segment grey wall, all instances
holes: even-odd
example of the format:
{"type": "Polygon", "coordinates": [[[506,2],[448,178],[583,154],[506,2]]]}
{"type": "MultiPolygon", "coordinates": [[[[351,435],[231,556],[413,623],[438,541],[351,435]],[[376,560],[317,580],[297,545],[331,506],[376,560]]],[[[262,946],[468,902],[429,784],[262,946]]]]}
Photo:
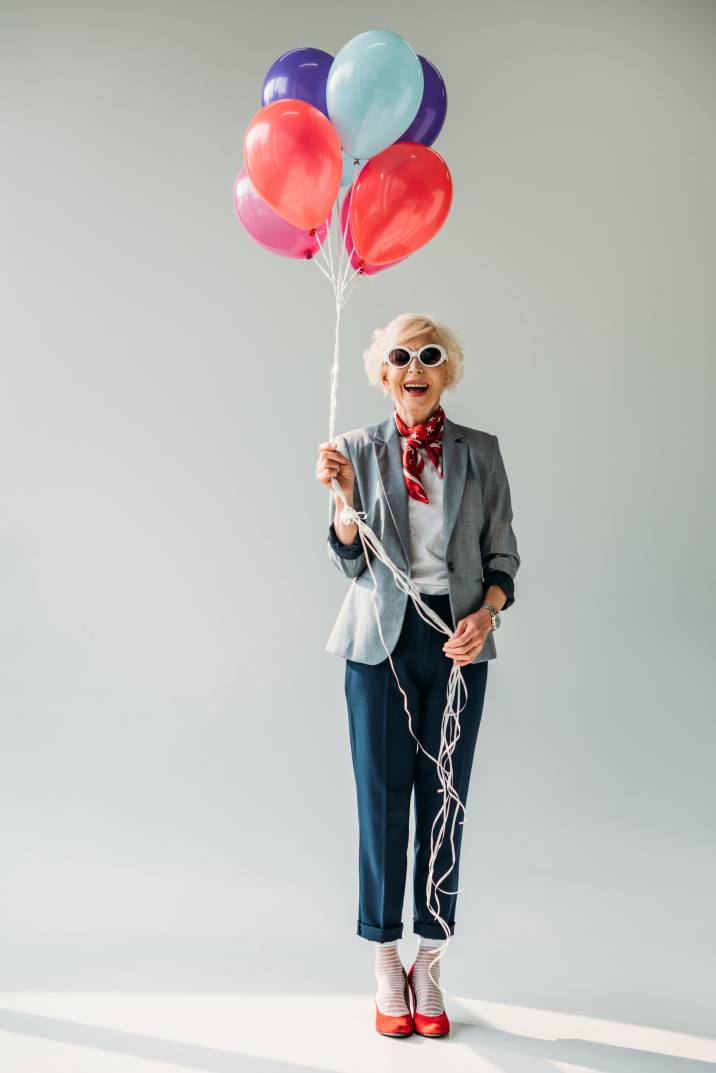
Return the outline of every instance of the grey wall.
{"type": "Polygon", "coordinates": [[[455,177],[454,209],[437,239],[399,268],[359,282],[345,316],[337,429],[377,422],[389,406],[366,382],[360,357],[373,329],[403,310],[426,311],[456,327],[466,342],[466,378],[443,402],[452,419],[498,434],[510,478],[523,568],[492,665],[465,830],[458,925],[443,978],[450,992],[694,1031],[707,1031],[713,882],[713,482],[716,9],[713,3],[364,3],[360,5],[3,3],[0,65],[2,125],[2,322],[0,604],[2,698],[0,987],[372,989],[368,944],[356,937],[357,835],[341,662],[323,649],[346,585],[324,555],[327,494],[313,477],[318,443],[327,437],[333,296],[314,265],[273,257],[253,244],[234,220],[230,192],[266,68],[285,49],[309,43],[332,51],[365,28],[393,28],[443,70],[449,90],[448,120],[437,145],[455,177]],[[252,963],[262,942],[273,952],[262,969],[252,963]]]}

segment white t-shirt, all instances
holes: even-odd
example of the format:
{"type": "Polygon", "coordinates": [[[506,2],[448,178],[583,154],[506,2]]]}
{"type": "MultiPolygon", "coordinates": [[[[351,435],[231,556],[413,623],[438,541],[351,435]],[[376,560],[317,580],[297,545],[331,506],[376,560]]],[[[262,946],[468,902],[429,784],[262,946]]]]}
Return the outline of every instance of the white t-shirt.
{"type": "MultiPolygon", "coordinates": [[[[440,477],[433,463],[423,448],[418,451],[425,462],[419,477],[429,499],[427,504],[415,499],[405,490],[408,501],[408,515],[410,535],[410,549],[411,579],[418,587],[419,591],[434,594],[444,594],[449,592],[445,559],[443,532],[443,489],[444,477],[440,477]]],[[[407,437],[400,436],[401,458],[407,443],[407,437]]]]}

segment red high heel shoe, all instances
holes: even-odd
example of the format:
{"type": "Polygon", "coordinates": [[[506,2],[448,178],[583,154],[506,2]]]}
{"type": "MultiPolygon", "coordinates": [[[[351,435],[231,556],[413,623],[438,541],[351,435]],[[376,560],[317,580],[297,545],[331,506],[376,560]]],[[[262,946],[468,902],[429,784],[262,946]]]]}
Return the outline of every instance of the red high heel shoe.
{"type": "Polygon", "coordinates": [[[417,1010],[417,1000],[413,980],[413,965],[408,973],[407,978],[413,998],[413,1019],[414,1031],[422,1036],[435,1038],[447,1035],[450,1030],[450,1023],[446,1012],[432,1016],[420,1014],[417,1010]]]}
{"type": "Polygon", "coordinates": [[[376,1008],[375,1023],[376,1030],[383,1035],[394,1037],[403,1037],[411,1035],[413,1031],[413,1017],[410,1011],[410,1003],[408,979],[403,966],[403,973],[405,980],[404,992],[406,1005],[409,1013],[401,1015],[389,1015],[381,1013],[374,998],[376,1008]]]}

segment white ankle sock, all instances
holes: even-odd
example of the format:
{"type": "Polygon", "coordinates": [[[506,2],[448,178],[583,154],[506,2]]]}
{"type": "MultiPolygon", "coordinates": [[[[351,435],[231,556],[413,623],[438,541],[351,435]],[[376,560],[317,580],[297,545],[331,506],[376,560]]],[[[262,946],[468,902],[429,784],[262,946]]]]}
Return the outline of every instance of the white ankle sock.
{"type": "Polygon", "coordinates": [[[416,1011],[427,1016],[436,1016],[444,1011],[442,992],[435,985],[431,977],[439,983],[441,959],[431,966],[436,956],[436,950],[443,945],[445,940],[428,938],[421,936],[419,947],[413,970],[412,978],[416,997],[416,1011]]]}
{"type": "Polygon", "coordinates": [[[405,1001],[404,990],[405,983],[403,966],[397,948],[397,940],[389,942],[376,942],[375,959],[375,973],[378,987],[375,998],[379,1011],[384,1014],[395,1016],[411,1013],[405,1001]]]}

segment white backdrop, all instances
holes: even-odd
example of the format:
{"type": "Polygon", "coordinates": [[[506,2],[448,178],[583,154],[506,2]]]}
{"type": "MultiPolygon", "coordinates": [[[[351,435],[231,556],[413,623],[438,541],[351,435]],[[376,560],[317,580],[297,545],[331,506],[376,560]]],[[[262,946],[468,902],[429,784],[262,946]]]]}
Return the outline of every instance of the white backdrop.
{"type": "MultiPolygon", "coordinates": [[[[402,266],[359,282],[345,316],[337,429],[380,421],[389,406],[366,382],[361,356],[373,329],[403,311],[425,311],[453,325],[466,343],[466,378],[443,402],[452,419],[498,434],[510,479],[522,567],[490,671],[464,837],[457,925],[442,978],[451,992],[694,1032],[708,1031],[713,943],[713,535],[715,5],[707,3],[365,3],[351,6],[168,3],[2,5],[2,318],[0,614],[2,674],[0,989],[371,990],[370,945],[357,937],[357,829],[341,662],[323,649],[346,584],[324,554],[328,496],[313,477],[318,443],[327,438],[333,307],[329,285],[313,265],[274,257],[253,244],[234,219],[230,192],[266,68],[285,49],[310,43],[331,52],[364,28],[393,28],[444,72],[449,96],[447,123],[435,147],[448,161],[456,184],[453,211],[436,239],[402,266]]],[[[412,942],[410,892],[406,892],[405,935],[412,942]]]]}

